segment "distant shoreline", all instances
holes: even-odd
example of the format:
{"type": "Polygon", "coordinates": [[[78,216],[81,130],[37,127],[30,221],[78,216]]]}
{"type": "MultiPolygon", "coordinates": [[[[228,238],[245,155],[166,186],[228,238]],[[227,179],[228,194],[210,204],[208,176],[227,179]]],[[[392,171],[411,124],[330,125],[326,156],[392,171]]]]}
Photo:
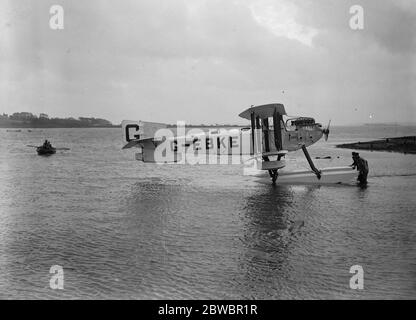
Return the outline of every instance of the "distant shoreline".
{"type": "Polygon", "coordinates": [[[102,128],[119,127],[114,125],[109,121],[105,119],[90,117],[79,117],[78,119],[72,118],[50,118],[45,114],[40,114],[38,117],[28,112],[16,112],[10,116],[6,114],[0,115],[0,128],[16,129],[29,128],[81,128],[100,127],[102,128]]]}
{"type": "Polygon", "coordinates": [[[40,120],[39,119],[23,121],[21,120],[0,120],[0,128],[11,129],[28,129],[51,128],[104,128],[121,127],[121,125],[116,125],[104,123],[90,123],[85,121],[73,120],[60,119],[40,120]]]}
{"type": "Polygon", "coordinates": [[[372,151],[380,151],[397,152],[407,154],[416,154],[416,136],[405,136],[401,137],[387,138],[382,139],[362,142],[349,143],[336,145],[336,147],[341,148],[372,151]]]}

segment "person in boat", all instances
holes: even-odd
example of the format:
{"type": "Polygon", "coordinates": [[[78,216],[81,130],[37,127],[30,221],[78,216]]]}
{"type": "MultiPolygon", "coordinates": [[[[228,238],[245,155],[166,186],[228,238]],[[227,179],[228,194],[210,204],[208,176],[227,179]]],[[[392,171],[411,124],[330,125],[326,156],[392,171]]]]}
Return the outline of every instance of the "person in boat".
{"type": "Polygon", "coordinates": [[[353,163],[351,166],[359,171],[359,175],[357,179],[361,185],[365,185],[367,182],[367,178],[369,169],[368,168],[368,164],[367,160],[364,159],[359,156],[359,153],[355,152],[352,152],[352,155],[353,163]]]}
{"type": "Polygon", "coordinates": [[[51,143],[46,139],[43,144],[43,148],[48,149],[52,148],[51,143]]]}

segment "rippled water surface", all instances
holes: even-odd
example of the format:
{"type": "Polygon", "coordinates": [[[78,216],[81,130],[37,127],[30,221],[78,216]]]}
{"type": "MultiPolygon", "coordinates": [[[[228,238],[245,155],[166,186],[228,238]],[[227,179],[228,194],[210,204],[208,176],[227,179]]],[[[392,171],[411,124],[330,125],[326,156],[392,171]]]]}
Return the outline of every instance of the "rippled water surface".
{"type": "MultiPolygon", "coordinates": [[[[129,298],[140,299],[177,298],[226,299],[383,298],[416,298],[416,156],[382,152],[359,152],[370,164],[369,186],[365,189],[354,186],[276,186],[258,183],[243,174],[243,166],[190,166],[145,164],[134,160],[131,150],[121,151],[121,129],[36,129],[32,131],[10,132],[0,128],[0,298],[129,298]],[[57,146],[71,147],[70,152],[60,152],[50,157],[41,157],[25,144],[39,144],[46,137],[57,146]],[[350,267],[357,264],[364,268],[364,289],[358,291],[349,289],[350,267]],[[53,264],[64,267],[64,290],[51,290],[49,269],[53,264]]],[[[332,160],[315,160],[318,167],[351,164],[351,150],[334,148],[335,143],[415,133],[415,127],[341,127],[333,129],[328,143],[321,141],[309,149],[312,157],[332,155],[332,160]]],[[[308,168],[301,151],[288,155],[288,167],[308,168]]]]}

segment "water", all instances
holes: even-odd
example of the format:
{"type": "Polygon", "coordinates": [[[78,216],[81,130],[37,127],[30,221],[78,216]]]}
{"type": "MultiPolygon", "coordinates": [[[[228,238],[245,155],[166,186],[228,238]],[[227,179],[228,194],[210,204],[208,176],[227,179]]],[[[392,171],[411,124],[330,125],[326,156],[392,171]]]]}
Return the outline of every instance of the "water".
{"type": "MultiPolygon", "coordinates": [[[[256,183],[253,179],[242,175],[243,166],[190,166],[145,164],[134,160],[131,150],[121,151],[121,129],[35,129],[31,132],[9,132],[0,128],[0,298],[101,298],[156,299],[162,298],[215,299],[243,299],[400,298],[416,298],[416,156],[382,152],[359,152],[370,164],[369,186],[365,190],[355,186],[276,186],[256,183]],[[60,152],[50,157],[40,157],[25,144],[38,144],[46,137],[57,146],[71,147],[71,151],[60,152]],[[357,264],[364,268],[364,290],[353,290],[349,288],[350,267],[357,264]],[[52,290],[49,286],[51,265],[61,265],[64,269],[64,290],[52,290]]],[[[320,141],[309,149],[312,157],[332,155],[332,160],[316,160],[317,167],[351,164],[351,150],[334,148],[336,143],[388,136],[415,134],[415,127],[339,127],[332,130],[329,142],[320,141]]],[[[308,168],[301,151],[288,155],[288,167],[308,168]]]]}

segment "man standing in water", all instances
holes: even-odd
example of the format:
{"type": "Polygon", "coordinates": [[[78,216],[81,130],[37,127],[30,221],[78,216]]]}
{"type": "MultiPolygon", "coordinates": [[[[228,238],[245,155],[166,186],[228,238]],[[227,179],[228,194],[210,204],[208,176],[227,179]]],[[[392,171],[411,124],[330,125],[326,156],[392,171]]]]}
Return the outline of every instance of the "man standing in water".
{"type": "Polygon", "coordinates": [[[352,158],[354,162],[351,166],[359,171],[359,175],[357,179],[358,180],[360,185],[366,185],[367,183],[367,178],[369,169],[368,168],[368,164],[367,160],[364,159],[359,156],[359,153],[355,152],[352,152],[352,158]]]}

